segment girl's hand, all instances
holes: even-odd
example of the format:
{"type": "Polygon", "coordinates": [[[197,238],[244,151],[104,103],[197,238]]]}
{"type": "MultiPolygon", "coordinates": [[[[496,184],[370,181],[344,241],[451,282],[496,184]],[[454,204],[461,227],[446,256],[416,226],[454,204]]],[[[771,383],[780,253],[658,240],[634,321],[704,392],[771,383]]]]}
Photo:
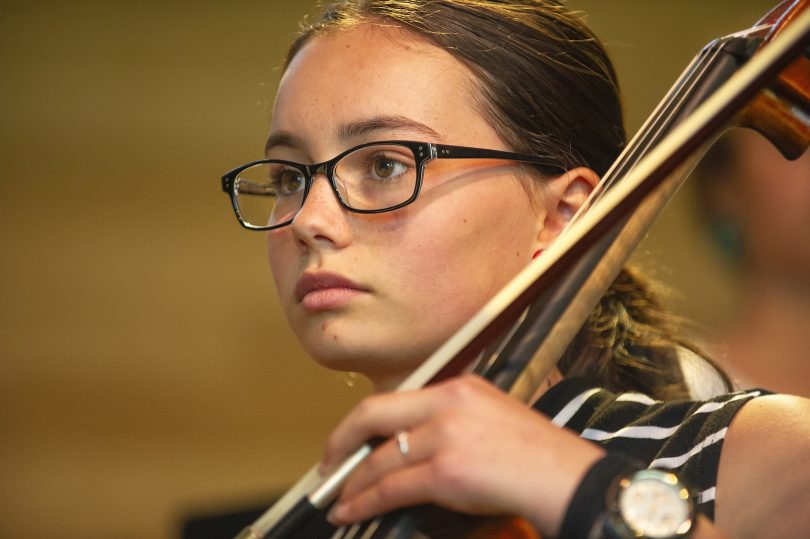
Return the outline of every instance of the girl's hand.
{"type": "Polygon", "coordinates": [[[477,376],[468,375],[414,392],[380,394],[366,398],[345,418],[330,436],[322,465],[326,468],[336,464],[368,440],[375,437],[391,438],[377,447],[350,478],[330,516],[333,523],[342,524],[365,520],[398,508],[428,503],[472,515],[516,515],[529,519],[543,536],[556,536],[570,499],[585,472],[604,453],[602,449],[553,424],[544,416],[511,398],[477,376]],[[407,452],[401,451],[395,436],[401,432],[407,433],[407,452]]]}

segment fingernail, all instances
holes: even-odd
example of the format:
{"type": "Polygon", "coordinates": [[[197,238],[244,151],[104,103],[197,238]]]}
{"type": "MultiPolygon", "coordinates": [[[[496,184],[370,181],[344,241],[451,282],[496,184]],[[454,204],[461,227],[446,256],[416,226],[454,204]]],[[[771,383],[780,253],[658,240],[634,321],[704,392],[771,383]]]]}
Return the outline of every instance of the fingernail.
{"type": "Polygon", "coordinates": [[[331,524],[336,525],[340,525],[343,521],[342,517],[344,516],[345,510],[345,506],[340,504],[336,504],[332,508],[327,515],[327,519],[331,524]]]}
{"type": "Polygon", "coordinates": [[[331,465],[329,464],[325,461],[321,461],[317,466],[317,470],[318,474],[322,477],[327,475],[330,473],[331,469],[331,465]]]}

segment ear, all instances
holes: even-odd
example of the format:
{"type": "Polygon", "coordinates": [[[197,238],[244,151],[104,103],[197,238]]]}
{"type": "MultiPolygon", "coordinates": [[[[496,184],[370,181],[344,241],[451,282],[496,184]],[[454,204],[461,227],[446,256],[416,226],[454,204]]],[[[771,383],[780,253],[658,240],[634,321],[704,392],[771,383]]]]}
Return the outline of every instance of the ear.
{"type": "Polygon", "coordinates": [[[550,179],[545,186],[546,194],[546,213],[544,223],[538,234],[538,249],[547,249],[571,221],[577,212],[581,208],[595,188],[600,178],[593,170],[584,167],[580,167],[571,170],[555,178],[550,179]]]}

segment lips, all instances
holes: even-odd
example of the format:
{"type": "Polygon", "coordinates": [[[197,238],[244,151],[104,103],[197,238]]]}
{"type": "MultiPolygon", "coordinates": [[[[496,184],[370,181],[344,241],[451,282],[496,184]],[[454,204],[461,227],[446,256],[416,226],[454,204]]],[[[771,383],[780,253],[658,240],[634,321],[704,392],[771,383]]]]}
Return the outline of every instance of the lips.
{"type": "Polygon", "coordinates": [[[341,306],[357,295],[368,292],[368,289],[346,278],[336,274],[325,272],[305,273],[297,283],[294,290],[296,300],[306,308],[310,310],[322,310],[341,306]]]}

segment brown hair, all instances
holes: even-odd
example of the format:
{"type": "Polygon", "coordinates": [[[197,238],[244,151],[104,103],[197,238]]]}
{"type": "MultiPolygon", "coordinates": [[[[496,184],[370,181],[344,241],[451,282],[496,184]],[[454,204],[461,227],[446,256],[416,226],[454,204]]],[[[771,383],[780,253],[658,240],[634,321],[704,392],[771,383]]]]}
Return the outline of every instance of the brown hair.
{"type": "MultiPolygon", "coordinates": [[[[306,23],[288,52],[287,65],[310,39],[322,33],[351,28],[363,22],[398,28],[449,52],[472,72],[476,83],[474,103],[502,139],[516,152],[546,156],[563,171],[583,165],[603,175],[625,146],[625,135],[616,73],[601,43],[576,13],[553,1],[525,0],[347,0],[330,5],[314,21],[306,23]]],[[[558,364],[564,374],[581,376],[614,391],[641,391],[657,398],[689,397],[678,360],[678,347],[694,348],[677,337],[676,325],[649,283],[635,271],[625,268],[613,283],[558,364]]]]}

